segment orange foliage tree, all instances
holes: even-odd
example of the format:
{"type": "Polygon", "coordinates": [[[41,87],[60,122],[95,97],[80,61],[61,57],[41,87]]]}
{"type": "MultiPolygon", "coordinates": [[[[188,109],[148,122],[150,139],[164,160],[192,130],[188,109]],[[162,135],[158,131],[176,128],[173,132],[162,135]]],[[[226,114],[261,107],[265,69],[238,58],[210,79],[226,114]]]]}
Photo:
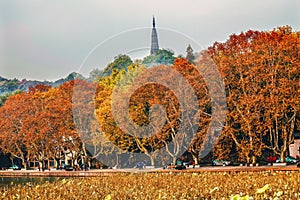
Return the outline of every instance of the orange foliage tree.
{"type": "Polygon", "coordinates": [[[46,167],[45,159],[48,161],[48,167],[50,159],[55,159],[57,161],[61,160],[63,156],[67,154],[72,155],[73,162],[80,154],[82,145],[73,121],[72,108],[72,93],[73,83],[69,82],[61,85],[59,88],[51,88],[48,86],[39,85],[34,88],[30,88],[29,91],[9,97],[5,103],[1,108],[1,124],[0,129],[1,133],[1,150],[5,153],[9,153],[12,157],[21,158],[23,166],[28,167],[28,161],[33,160],[39,161],[41,166],[46,167]]]}
{"type": "Polygon", "coordinates": [[[234,141],[240,156],[240,160],[255,163],[257,157],[261,157],[263,149],[270,149],[284,161],[287,153],[289,144],[293,143],[293,135],[296,128],[297,114],[299,117],[299,95],[300,97],[299,88],[299,46],[300,42],[298,33],[293,33],[290,27],[282,27],[267,32],[250,31],[237,35],[233,35],[224,43],[216,43],[208,49],[208,53],[210,54],[220,70],[226,86],[228,109],[226,125],[223,132],[234,141]]]}
{"type": "MultiPolygon", "coordinates": [[[[154,160],[159,159],[161,163],[174,162],[181,156],[183,149],[188,150],[192,143],[192,136],[196,136],[203,139],[205,133],[205,124],[209,123],[210,115],[209,103],[210,103],[206,86],[200,74],[193,65],[189,64],[187,60],[183,59],[176,59],[173,67],[165,66],[161,66],[143,71],[146,69],[136,64],[129,66],[128,71],[114,71],[111,76],[105,78],[100,81],[96,97],[96,108],[97,118],[103,131],[112,143],[124,151],[135,153],[141,153],[147,155],[150,159],[151,165],[155,165],[154,160]],[[113,112],[128,112],[128,116],[125,115],[116,120],[113,112]],[[118,91],[118,100],[112,98],[114,90],[118,91]],[[140,126],[145,128],[142,135],[138,134],[140,126]],[[176,82],[180,77],[187,82],[182,81],[176,82]],[[157,105],[159,105],[165,109],[163,112],[157,105]],[[177,73],[164,73],[173,70],[177,73]],[[192,102],[192,94],[196,98],[192,102]],[[124,107],[124,103],[128,103],[128,107],[124,107]],[[127,123],[131,120],[134,125],[127,123]],[[159,81],[155,77],[160,77],[159,81]],[[201,107],[201,111],[199,113],[199,107],[201,107]],[[201,123],[201,129],[198,128],[201,123]],[[164,148],[163,152],[159,151],[164,148]],[[167,87],[171,84],[171,88],[167,87]],[[176,89],[172,89],[175,85],[176,89]],[[126,97],[130,94],[130,98],[126,97]]],[[[195,150],[195,161],[198,157],[196,148],[190,148],[195,150]]]]}

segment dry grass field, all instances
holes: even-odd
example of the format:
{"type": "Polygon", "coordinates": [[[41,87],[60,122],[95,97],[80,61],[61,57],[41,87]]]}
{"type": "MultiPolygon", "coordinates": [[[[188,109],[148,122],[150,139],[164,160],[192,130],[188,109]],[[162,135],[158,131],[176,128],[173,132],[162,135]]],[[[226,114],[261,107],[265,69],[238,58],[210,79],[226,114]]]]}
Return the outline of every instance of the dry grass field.
{"type": "Polygon", "coordinates": [[[62,179],[52,182],[46,182],[42,184],[28,183],[25,185],[16,185],[12,184],[6,187],[0,188],[0,199],[101,199],[105,200],[120,199],[245,199],[300,199],[300,173],[296,171],[295,172],[285,171],[264,171],[262,172],[212,172],[188,173],[184,172],[176,173],[172,172],[164,173],[117,173],[106,176],[62,179]]]}

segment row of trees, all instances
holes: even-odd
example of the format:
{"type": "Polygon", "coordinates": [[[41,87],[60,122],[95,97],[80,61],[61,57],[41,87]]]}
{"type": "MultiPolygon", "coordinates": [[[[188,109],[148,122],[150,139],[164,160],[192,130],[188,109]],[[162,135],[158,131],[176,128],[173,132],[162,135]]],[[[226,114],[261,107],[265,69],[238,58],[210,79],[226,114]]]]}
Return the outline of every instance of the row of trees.
{"type": "Polygon", "coordinates": [[[241,162],[254,163],[267,151],[279,156],[284,160],[295,131],[300,129],[300,85],[299,60],[300,34],[293,32],[290,27],[281,27],[269,32],[250,31],[232,36],[224,43],[216,43],[205,51],[195,60],[179,58],[174,60],[173,66],[161,66],[148,69],[141,61],[133,62],[124,57],[118,57],[121,67],[116,63],[111,63],[106,76],[100,78],[95,82],[88,82],[80,80],[68,82],[57,88],[38,86],[22,93],[10,96],[0,110],[0,147],[2,151],[22,160],[24,166],[31,160],[43,161],[53,159],[58,163],[65,157],[71,155],[72,163],[81,158],[83,163],[102,155],[101,161],[109,165],[123,164],[122,156],[128,161],[136,154],[146,155],[152,165],[167,164],[188,151],[196,162],[211,150],[213,157],[223,158],[236,155],[241,162]],[[209,129],[215,109],[212,105],[219,107],[222,112],[226,112],[225,123],[220,123],[217,130],[209,129]],[[216,105],[218,96],[211,95],[218,88],[222,88],[225,84],[226,103],[216,105]],[[207,64],[215,64],[218,72],[208,69],[207,64]],[[223,81],[217,83],[214,78],[219,73],[223,81]],[[130,66],[124,68],[122,60],[130,66]],[[206,85],[215,81],[212,88],[206,85]],[[214,135],[214,131],[222,133],[214,135]],[[200,76],[205,72],[205,77],[200,76]]]}
{"type": "Polygon", "coordinates": [[[22,162],[23,166],[28,167],[30,161],[39,161],[41,165],[45,161],[55,160],[59,167],[59,162],[67,154],[74,154],[73,157],[76,158],[76,154],[80,154],[81,143],[73,122],[72,113],[71,94],[72,96],[72,86],[73,82],[69,82],[62,85],[58,88],[51,88],[48,86],[39,85],[34,88],[30,88],[28,92],[24,92],[9,97],[5,103],[0,109],[0,125],[1,129],[0,142],[1,151],[12,156],[12,158],[19,158],[22,162]]]}
{"type": "MultiPolygon", "coordinates": [[[[294,140],[294,133],[300,129],[299,117],[300,101],[300,89],[299,56],[300,34],[292,31],[291,27],[285,26],[268,32],[250,31],[237,35],[233,35],[224,43],[216,43],[206,51],[201,53],[200,57],[195,62],[196,68],[183,59],[177,59],[172,67],[182,74],[197,93],[199,112],[202,116],[196,115],[188,117],[197,127],[195,138],[189,145],[189,150],[196,158],[204,150],[199,147],[207,140],[217,140],[212,151],[214,157],[227,157],[234,153],[241,162],[256,163],[265,151],[280,156],[283,162],[289,150],[289,146],[294,140]],[[213,77],[215,73],[204,68],[211,60],[215,63],[224,82],[227,101],[226,120],[222,127],[222,134],[216,139],[213,135],[206,136],[211,113],[211,101],[209,92],[214,92],[212,87],[208,92],[202,78],[196,69],[213,77]]],[[[109,91],[107,96],[100,94],[102,100],[98,101],[97,114],[98,120],[103,123],[103,130],[113,137],[122,142],[127,149],[134,146],[134,151],[140,151],[148,155],[153,161],[154,152],[162,146],[168,147],[168,141],[175,140],[175,135],[180,134],[178,126],[182,114],[179,107],[172,110],[167,109],[169,104],[178,106],[178,100],[172,98],[167,89],[159,85],[148,84],[139,88],[136,92],[141,94],[138,99],[135,94],[130,100],[134,102],[134,107],[129,107],[130,113],[136,113],[129,117],[140,126],[150,124],[149,119],[150,115],[149,110],[150,105],[160,104],[164,106],[168,112],[164,126],[156,136],[143,140],[133,134],[133,138],[124,138],[124,133],[116,123],[110,107],[105,105],[106,112],[102,112],[101,106],[105,99],[111,105],[112,89],[119,80],[118,73],[125,74],[125,72],[117,72],[113,77],[107,77],[110,86],[102,88],[109,91]],[[160,99],[167,100],[167,104],[160,99]],[[159,90],[163,91],[160,95],[159,90]]],[[[172,152],[166,147],[166,151],[173,158],[177,156],[174,152],[178,152],[178,147],[173,146],[172,152]]],[[[177,78],[171,75],[164,75],[166,80],[173,81],[177,78]]],[[[187,126],[184,135],[191,134],[190,130],[187,126]]],[[[152,76],[160,76],[158,68],[152,76]]],[[[150,77],[149,84],[154,81],[150,77]]],[[[121,91],[128,91],[122,87],[121,91]]],[[[193,97],[186,96],[186,100],[193,97]]],[[[211,80],[205,80],[206,84],[211,80]]],[[[126,98],[120,96],[121,100],[126,98]]],[[[129,120],[128,117],[122,120],[129,120]]],[[[178,85],[179,88],[184,88],[178,85]]]]}
{"type": "Polygon", "coordinates": [[[262,155],[263,150],[267,149],[277,155],[283,160],[288,153],[288,147],[294,140],[294,132],[300,129],[300,97],[300,34],[292,32],[291,27],[285,26],[269,32],[249,31],[248,32],[230,36],[229,40],[224,43],[216,43],[207,50],[218,67],[224,81],[226,89],[228,110],[226,123],[222,134],[234,142],[239,155],[239,159],[255,163],[257,158],[262,155]]]}
{"type": "Polygon", "coordinates": [[[173,66],[163,66],[152,68],[147,70],[145,66],[135,63],[129,66],[127,72],[124,70],[116,71],[110,76],[105,78],[100,81],[95,100],[96,116],[103,132],[113,144],[123,151],[133,153],[144,153],[150,160],[153,166],[157,160],[162,164],[166,164],[173,161],[187,151],[194,137],[201,138],[201,134],[205,133],[205,125],[209,120],[209,100],[207,90],[203,80],[195,68],[184,59],[176,59],[173,66]],[[201,123],[201,131],[196,130],[201,123]],[[172,70],[178,72],[172,74],[172,70]],[[194,102],[192,95],[195,95],[194,102]],[[164,110],[159,107],[158,105],[162,106],[164,110]]]}

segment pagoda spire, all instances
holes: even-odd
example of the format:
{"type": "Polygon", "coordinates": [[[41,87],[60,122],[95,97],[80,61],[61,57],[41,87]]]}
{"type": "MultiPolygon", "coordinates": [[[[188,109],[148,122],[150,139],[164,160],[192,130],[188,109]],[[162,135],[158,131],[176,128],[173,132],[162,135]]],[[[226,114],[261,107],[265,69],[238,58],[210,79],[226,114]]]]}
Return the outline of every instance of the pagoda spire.
{"type": "Polygon", "coordinates": [[[153,15],[153,26],[155,29],[155,17],[153,15]]]}
{"type": "Polygon", "coordinates": [[[153,20],[152,24],[153,24],[152,30],[151,41],[151,47],[150,54],[153,54],[159,50],[158,39],[156,30],[155,25],[155,18],[153,15],[153,20]]]}

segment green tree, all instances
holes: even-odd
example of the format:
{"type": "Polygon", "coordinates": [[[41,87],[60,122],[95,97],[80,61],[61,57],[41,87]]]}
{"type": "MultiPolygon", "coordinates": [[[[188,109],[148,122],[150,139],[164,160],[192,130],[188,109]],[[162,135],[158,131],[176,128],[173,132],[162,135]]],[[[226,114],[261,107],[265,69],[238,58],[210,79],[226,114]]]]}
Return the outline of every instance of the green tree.
{"type": "Polygon", "coordinates": [[[186,50],[187,55],[186,53],[186,59],[187,59],[189,63],[194,64],[195,57],[193,53],[193,50],[190,44],[189,44],[186,50]]]}
{"type": "Polygon", "coordinates": [[[131,58],[127,55],[119,54],[121,55],[119,55],[115,57],[113,62],[109,63],[105,69],[103,71],[103,76],[107,76],[111,75],[111,73],[115,70],[119,70],[123,69],[127,70],[128,67],[132,62],[131,58]]]}
{"type": "Polygon", "coordinates": [[[103,75],[103,70],[101,70],[97,68],[93,69],[89,74],[89,78],[87,78],[91,81],[96,81],[96,82],[100,80],[100,79],[103,75]]]}
{"type": "Polygon", "coordinates": [[[12,93],[7,93],[2,96],[0,96],[0,107],[4,104],[8,97],[9,98],[11,96],[22,93],[22,91],[18,90],[17,90],[12,93]]]}
{"type": "Polygon", "coordinates": [[[143,59],[142,64],[146,65],[147,67],[151,67],[163,64],[169,65],[173,65],[175,59],[174,54],[175,53],[171,50],[161,49],[153,54],[148,56],[143,59]]]}

